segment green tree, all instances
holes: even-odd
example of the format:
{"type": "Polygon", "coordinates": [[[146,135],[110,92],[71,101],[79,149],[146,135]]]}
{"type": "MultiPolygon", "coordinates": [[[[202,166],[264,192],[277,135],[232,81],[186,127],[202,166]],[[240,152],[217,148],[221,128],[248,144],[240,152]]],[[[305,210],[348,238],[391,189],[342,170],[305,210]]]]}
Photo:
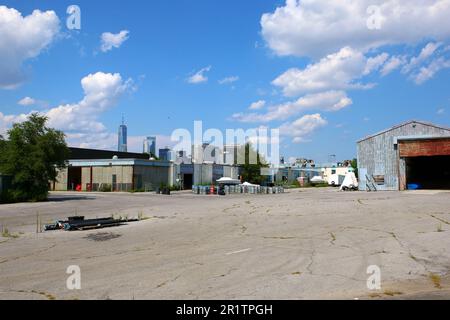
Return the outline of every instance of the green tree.
{"type": "Polygon", "coordinates": [[[8,140],[0,139],[0,171],[4,174],[12,176],[12,181],[8,196],[10,201],[42,201],[47,199],[49,183],[51,181],[55,181],[57,176],[57,169],[65,166],[69,151],[65,141],[65,136],[62,132],[46,127],[47,117],[34,113],[28,117],[26,122],[15,124],[8,132],[8,140]]]}
{"type": "Polygon", "coordinates": [[[149,158],[154,158],[156,160],[160,160],[159,157],[158,157],[152,153],[150,153],[144,152],[144,154],[148,155],[149,158]]]}
{"type": "Polygon", "coordinates": [[[243,181],[248,182],[254,184],[260,184],[267,180],[265,176],[261,175],[261,169],[269,167],[265,160],[263,156],[258,153],[253,147],[251,143],[247,143],[237,151],[237,164],[240,165],[241,171],[241,177],[243,181]]]}
{"type": "Polygon", "coordinates": [[[358,168],[357,159],[355,158],[351,161],[351,165],[354,170],[355,170],[355,174],[358,179],[358,168]]]}

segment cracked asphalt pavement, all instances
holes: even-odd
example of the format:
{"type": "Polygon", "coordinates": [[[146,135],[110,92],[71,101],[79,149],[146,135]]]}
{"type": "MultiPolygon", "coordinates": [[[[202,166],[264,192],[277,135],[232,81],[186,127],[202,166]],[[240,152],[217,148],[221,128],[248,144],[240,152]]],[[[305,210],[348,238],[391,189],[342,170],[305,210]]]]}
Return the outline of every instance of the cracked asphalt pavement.
{"type": "Polygon", "coordinates": [[[275,195],[196,196],[186,192],[166,196],[151,194],[52,193],[49,202],[0,205],[0,224],[9,231],[0,238],[0,299],[392,299],[450,299],[450,191],[380,192],[339,192],[336,188],[319,189],[298,189],[275,195]],[[55,231],[36,234],[37,214],[44,223],[74,215],[83,215],[89,218],[113,216],[130,217],[144,216],[148,219],[113,228],[75,232],[55,231]],[[68,290],[66,269],[73,264],[81,268],[81,290],[68,290]],[[381,290],[368,290],[367,285],[367,267],[378,265],[381,271],[381,290]]]}

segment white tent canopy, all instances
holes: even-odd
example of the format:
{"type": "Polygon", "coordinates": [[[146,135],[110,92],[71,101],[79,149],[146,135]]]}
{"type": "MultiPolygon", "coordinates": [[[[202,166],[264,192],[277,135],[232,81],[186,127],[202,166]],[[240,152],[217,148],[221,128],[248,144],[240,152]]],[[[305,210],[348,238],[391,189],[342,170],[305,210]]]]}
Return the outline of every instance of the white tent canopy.
{"type": "Polygon", "coordinates": [[[223,177],[219,179],[218,178],[217,183],[222,184],[230,184],[239,185],[241,183],[240,180],[236,179],[233,179],[229,177],[223,177]]]}
{"type": "Polygon", "coordinates": [[[258,187],[261,185],[257,185],[246,182],[245,181],[242,185],[243,186],[247,186],[258,187]]]}

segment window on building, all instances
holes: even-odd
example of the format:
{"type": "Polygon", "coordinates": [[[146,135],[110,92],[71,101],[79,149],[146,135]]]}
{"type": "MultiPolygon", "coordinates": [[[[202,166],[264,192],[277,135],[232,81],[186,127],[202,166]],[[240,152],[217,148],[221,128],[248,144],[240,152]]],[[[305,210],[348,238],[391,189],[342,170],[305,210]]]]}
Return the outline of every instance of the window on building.
{"type": "Polygon", "coordinates": [[[383,175],[375,175],[374,177],[373,175],[374,182],[378,185],[384,185],[385,183],[385,176],[383,175]]]}

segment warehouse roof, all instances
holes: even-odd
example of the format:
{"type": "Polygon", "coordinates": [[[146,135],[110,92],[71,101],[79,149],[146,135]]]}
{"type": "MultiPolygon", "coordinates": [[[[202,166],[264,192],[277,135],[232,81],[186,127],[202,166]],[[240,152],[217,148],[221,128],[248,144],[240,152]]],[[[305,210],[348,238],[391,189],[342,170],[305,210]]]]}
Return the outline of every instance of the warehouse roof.
{"type": "Polygon", "coordinates": [[[450,128],[433,124],[429,122],[416,120],[412,120],[408,121],[392,127],[379,132],[365,137],[364,138],[357,141],[359,143],[366,140],[370,139],[383,134],[390,131],[394,130],[407,125],[416,123],[421,124],[427,126],[435,127],[436,128],[450,131],[450,128]]]}
{"type": "Polygon", "coordinates": [[[118,152],[119,151],[102,150],[90,149],[70,147],[69,149],[70,153],[69,160],[79,160],[102,159],[112,159],[115,155],[120,159],[137,159],[148,160],[150,155],[142,153],[118,152]]]}
{"type": "Polygon", "coordinates": [[[71,159],[68,163],[70,167],[86,167],[109,166],[140,166],[163,167],[171,167],[172,163],[168,161],[160,161],[137,159],[78,159],[80,160],[71,159]]]}

